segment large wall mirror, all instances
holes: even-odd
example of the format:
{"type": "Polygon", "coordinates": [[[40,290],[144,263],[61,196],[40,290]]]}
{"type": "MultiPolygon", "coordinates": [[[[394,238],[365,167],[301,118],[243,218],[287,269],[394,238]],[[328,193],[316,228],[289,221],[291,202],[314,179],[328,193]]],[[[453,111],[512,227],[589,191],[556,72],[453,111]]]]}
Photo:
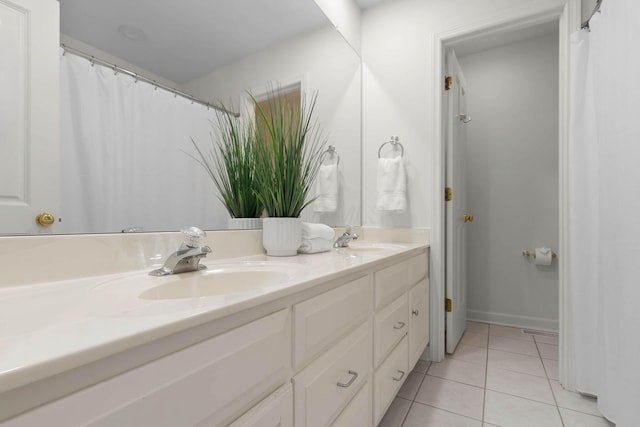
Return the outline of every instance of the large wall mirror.
{"type": "Polygon", "coordinates": [[[309,206],[303,214],[303,220],[333,225],[361,225],[361,60],[313,0],[202,0],[186,4],[169,0],[102,1],[98,0],[60,0],[60,40],[68,49],[60,48],[61,111],[60,165],[52,158],[51,164],[60,169],[60,206],[53,209],[54,223],[46,228],[33,224],[8,230],[3,234],[54,234],[175,231],[186,225],[196,225],[206,229],[226,229],[229,218],[204,170],[188,155],[194,142],[206,148],[215,136],[216,110],[161,88],[165,86],[212,104],[222,103],[239,115],[247,114],[247,91],[260,97],[270,86],[298,84],[305,95],[317,93],[316,118],[329,144],[335,149],[327,159],[339,160],[338,208],[329,212],[309,206]],[[134,130],[119,125],[118,116],[135,117],[134,130]],[[135,77],[135,73],[156,80],[156,86],[135,77]],[[108,67],[107,63],[133,71],[133,75],[108,67]],[[110,100],[106,103],[98,99],[106,95],[110,100]],[[164,125],[175,122],[177,127],[164,125]]]}

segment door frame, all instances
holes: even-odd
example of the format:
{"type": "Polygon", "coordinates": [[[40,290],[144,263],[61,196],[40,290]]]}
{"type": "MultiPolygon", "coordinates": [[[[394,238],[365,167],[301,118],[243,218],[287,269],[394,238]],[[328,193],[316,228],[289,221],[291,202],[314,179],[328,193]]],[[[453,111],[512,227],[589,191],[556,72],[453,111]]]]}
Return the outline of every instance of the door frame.
{"type": "Polygon", "coordinates": [[[569,156],[570,82],[569,77],[570,67],[569,38],[571,33],[580,29],[581,19],[581,0],[548,0],[534,2],[511,10],[486,20],[460,27],[454,30],[433,34],[431,42],[433,49],[432,107],[434,112],[432,165],[434,189],[432,203],[433,227],[431,231],[430,301],[430,333],[429,360],[440,361],[444,359],[444,347],[445,319],[444,313],[445,287],[445,243],[446,239],[444,190],[445,184],[445,123],[443,87],[445,73],[444,66],[444,55],[447,45],[487,34],[527,27],[557,20],[559,27],[559,192],[559,245],[558,249],[559,277],[559,378],[565,389],[574,390],[572,316],[569,274],[568,216],[569,212],[569,156]]]}

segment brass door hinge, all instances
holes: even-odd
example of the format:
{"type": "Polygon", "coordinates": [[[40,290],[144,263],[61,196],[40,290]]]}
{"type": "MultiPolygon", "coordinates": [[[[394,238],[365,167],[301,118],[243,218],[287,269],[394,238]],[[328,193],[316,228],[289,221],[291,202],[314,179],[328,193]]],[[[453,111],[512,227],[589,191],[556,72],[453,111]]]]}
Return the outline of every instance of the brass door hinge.
{"type": "Polygon", "coordinates": [[[450,90],[453,81],[452,76],[445,76],[445,89],[446,91],[450,90]]]}
{"type": "Polygon", "coordinates": [[[445,301],[445,312],[452,312],[452,301],[450,298],[446,298],[445,301]]]}
{"type": "Polygon", "coordinates": [[[445,201],[451,201],[452,199],[452,188],[450,187],[446,187],[445,190],[445,201]]]}

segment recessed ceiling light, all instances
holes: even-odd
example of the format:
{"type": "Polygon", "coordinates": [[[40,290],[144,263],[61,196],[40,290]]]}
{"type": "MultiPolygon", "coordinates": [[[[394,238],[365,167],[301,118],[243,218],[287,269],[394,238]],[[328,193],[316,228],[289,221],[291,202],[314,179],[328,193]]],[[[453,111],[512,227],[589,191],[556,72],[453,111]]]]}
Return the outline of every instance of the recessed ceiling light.
{"type": "Polygon", "coordinates": [[[146,33],[139,27],[134,25],[125,25],[123,24],[118,26],[118,32],[122,35],[128,39],[136,41],[142,41],[147,39],[146,33]]]}

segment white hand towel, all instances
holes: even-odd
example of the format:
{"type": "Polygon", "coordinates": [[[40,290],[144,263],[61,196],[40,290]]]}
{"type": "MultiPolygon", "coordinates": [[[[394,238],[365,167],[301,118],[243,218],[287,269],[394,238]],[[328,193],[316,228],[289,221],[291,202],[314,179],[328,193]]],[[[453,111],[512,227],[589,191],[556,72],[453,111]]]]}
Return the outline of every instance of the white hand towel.
{"type": "Polygon", "coordinates": [[[298,250],[298,252],[311,254],[313,253],[326,252],[331,250],[333,246],[333,239],[329,240],[322,238],[313,238],[311,239],[303,239],[301,245],[298,250]]]}
{"type": "Polygon", "coordinates": [[[319,223],[307,223],[303,222],[302,227],[301,234],[302,240],[307,240],[319,238],[326,240],[332,241],[335,237],[335,230],[331,227],[327,225],[319,223]]]}
{"type": "Polygon", "coordinates": [[[382,158],[378,159],[377,176],[377,198],[376,209],[379,211],[393,211],[401,213],[406,210],[406,177],[404,165],[402,157],[394,158],[382,158]]]}
{"type": "Polygon", "coordinates": [[[317,197],[313,204],[313,210],[316,212],[334,212],[337,210],[339,185],[338,184],[338,168],[337,164],[331,164],[329,165],[321,165],[319,169],[316,181],[316,191],[317,197]]]}

